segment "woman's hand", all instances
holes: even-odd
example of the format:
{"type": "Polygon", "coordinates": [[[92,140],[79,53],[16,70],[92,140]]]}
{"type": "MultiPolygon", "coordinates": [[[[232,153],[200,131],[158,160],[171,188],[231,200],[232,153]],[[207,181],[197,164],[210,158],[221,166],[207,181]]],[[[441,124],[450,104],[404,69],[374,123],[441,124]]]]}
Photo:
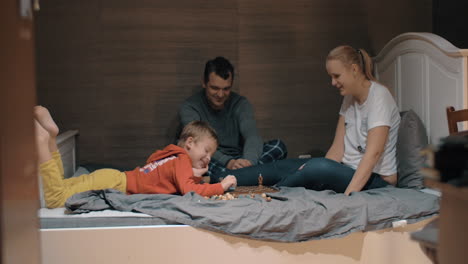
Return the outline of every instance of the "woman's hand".
{"type": "Polygon", "coordinates": [[[348,195],[352,192],[359,191],[365,186],[371,175],[375,166],[380,159],[385,147],[387,140],[389,132],[389,126],[379,126],[373,128],[368,132],[367,145],[365,149],[365,152],[355,172],[351,181],[346,189],[345,194],[348,195]]]}

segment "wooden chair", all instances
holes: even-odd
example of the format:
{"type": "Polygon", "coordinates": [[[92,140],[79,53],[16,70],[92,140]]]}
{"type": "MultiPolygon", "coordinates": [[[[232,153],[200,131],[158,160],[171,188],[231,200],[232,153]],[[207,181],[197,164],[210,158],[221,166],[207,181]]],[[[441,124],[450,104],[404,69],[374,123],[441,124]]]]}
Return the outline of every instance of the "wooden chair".
{"type": "Polygon", "coordinates": [[[463,133],[463,134],[467,133],[468,135],[468,131],[459,131],[458,128],[457,123],[459,122],[468,121],[468,109],[464,109],[456,111],[455,110],[453,106],[450,106],[446,108],[449,132],[450,135],[463,133]]]}

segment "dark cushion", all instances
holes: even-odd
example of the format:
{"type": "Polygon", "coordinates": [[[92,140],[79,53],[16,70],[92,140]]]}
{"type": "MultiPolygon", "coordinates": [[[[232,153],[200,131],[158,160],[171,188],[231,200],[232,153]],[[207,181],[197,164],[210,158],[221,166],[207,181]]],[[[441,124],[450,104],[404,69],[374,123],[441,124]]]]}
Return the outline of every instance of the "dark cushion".
{"type": "Polygon", "coordinates": [[[398,134],[398,138],[396,147],[398,167],[398,181],[397,186],[403,188],[407,188],[420,189],[424,187],[423,182],[423,176],[421,169],[425,163],[425,157],[421,155],[421,150],[425,148],[428,144],[428,138],[424,125],[418,116],[412,109],[401,113],[401,120],[398,134]]]}

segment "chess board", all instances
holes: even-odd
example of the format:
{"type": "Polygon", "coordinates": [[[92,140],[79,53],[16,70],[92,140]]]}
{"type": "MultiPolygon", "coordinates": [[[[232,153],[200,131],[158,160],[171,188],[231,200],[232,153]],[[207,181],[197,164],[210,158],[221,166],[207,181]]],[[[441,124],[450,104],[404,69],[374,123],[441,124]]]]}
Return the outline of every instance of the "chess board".
{"type": "Polygon", "coordinates": [[[237,186],[234,191],[229,192],[235,196],[239,195],[248,194],[255,194],[272,193],[280,191],[276,188],[268,186],[259,185],[257,186],[237,186]]]}
{"type": "Polygon", "coordinates": [[[217,200],[229,200],[236,199],[240,197],[249,197],[253,198],[259,195],[264,198],[268,201],[271,201],[271,197],[268,196],[267,193],[274,193],[280,191],[277,188],[269,186],[263,186],[263,178],[261,174],[258,177],[258,185],[252,186],[237,186],[234,190],[230,190],[222,195],[217,195],[210,198],[217,200]]]}
{"type": "Polygon", "coordinates": [[[261,174],[258,177],[258,185],[254,186],[237,186],[234,191],[230,192],[235,196],[246,194],[250,194],[252,195],[257,194],[261,194],[277,192],[280,191],[276,188],[272,187],[263,185],[263,178],[261,174]]]}

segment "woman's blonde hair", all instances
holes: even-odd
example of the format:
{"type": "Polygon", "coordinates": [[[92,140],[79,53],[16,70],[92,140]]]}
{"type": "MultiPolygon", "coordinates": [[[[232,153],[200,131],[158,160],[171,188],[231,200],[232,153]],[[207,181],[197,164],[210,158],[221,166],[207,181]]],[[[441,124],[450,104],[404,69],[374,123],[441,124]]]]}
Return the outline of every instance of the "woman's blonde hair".
{"type": "Polygon", "coordinates": [[[201,138],[201,137],[206,136],[210,137],[216,141],[216,144],[218,144],[218,139],[217,135],[215,131],[207,122],[201,121],[192,121],[186,125],[183,129],[181,133],[179,138],[178,145],[181,146],[181,144],[185,144],[186,140],[190,137],[191,137],[196,141],[201,138]]]}
{"type": "Polygon", "coordinates": [[[372,73],[373,71],[373,66],[372,59],[364,49],[354,49],[353,47],[346,45],[342,45],[344,46],[339,46],[330,51],[327,57],[327,61],[330,60],[337,60],[341,61],[344,65],[349,66],[353,64],[358,65],[365,77],[369,80],[375,81],[376,80],[372,73]]]}

